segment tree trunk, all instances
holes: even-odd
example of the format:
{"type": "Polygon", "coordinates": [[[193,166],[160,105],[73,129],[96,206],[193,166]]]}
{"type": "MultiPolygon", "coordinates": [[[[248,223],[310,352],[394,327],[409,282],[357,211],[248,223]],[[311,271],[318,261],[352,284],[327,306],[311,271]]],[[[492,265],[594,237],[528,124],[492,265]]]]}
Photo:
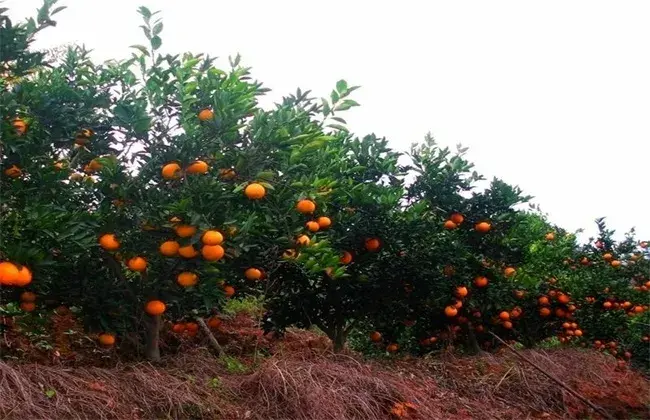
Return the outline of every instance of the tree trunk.
{"type": "Polygon", "coordinates": [[[159,342],[161,322],[161,316],[148,316],[147,335],[146,340],[146,344],[145,355],[148,360],[155,362],[160,362],[160,355],[159,342]]]}
{"type": "Polygon", "coordinates": [[[472,327],[470,324],[464,324],[466,325],[468,341],[468,350],[470,354],[475,355],[479,354],[481,351],[477,341],[476,336],[472,327]]]}
{"type": "Polygon", "coordinates": [[[330,337],[333,343],[333,352],[338,353],[344,349],[346,340],[347,334],[343,326],[338,326],[334,328],[334,337],[330,337]]]}

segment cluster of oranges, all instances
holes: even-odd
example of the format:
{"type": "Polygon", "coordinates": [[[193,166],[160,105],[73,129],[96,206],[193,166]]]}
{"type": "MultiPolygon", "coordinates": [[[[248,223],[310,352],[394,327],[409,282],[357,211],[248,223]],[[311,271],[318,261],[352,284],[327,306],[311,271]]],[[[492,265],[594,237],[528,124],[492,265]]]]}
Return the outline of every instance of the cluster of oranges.
{"type": "Polygon", "coordinates": [[[613,297],[608,297],[602,305],[603,310],[621,310],[626,311],[629,316],[632,316],[643,313],[646,310],[648,310],[648,305],[635,305],[628,301],[618,301],[613,297]]]}
{"type": "Polygon", "coordinates": [[[24,287],[28,285],[32,282],[32,273],[29,268],[23,265],[16,264],[9,261],[0,262],[0,286],[7,286],[24,287]]]}
{"type": "Polygon", "coordinates": [[[562,323],[562,329],[558,335],[559,340],[561,343],[565,343],[569,341],[574,338],[579,338],[583,336],[583,331],[579,327],[576,322],[567,322],[562,323]]]}
{"type": "MultiPolygon", "coordinates": [[[[182,177],[183,171],[179,163],[174,162],[170,162],[163,166],[161,172],[163,179],[168,180],[173,180],[182,177]]],[[[196,160],[188,165],[185,169],[185,174],[206,174],[210,168],[208,164],[204,161],[200,160],[196,160]]]]}
{"type": "MultiPolygon", "coordinates": [[[[566,318],[570,320],[574,318],[573,313],[577,310],[577,306],[571,302],[571,298],[569,294],[557,289],[553,289],[548,292],[548,296],[543,295],[538,298],[539,314],[542,317],[549,317],[552,313],[558,318],[566,318]],[[551,301],[554,300],[558,303],[553,311],[551,307],[551,301]]],[[[549,283],[555,284],[557,280],[553,278],[549,279],[549,283]]]]}

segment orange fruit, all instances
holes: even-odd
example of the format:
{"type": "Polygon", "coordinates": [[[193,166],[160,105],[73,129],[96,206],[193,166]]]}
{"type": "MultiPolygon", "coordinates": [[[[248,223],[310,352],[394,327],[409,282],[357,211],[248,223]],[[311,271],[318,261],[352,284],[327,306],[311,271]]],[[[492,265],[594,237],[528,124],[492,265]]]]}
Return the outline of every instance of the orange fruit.
{"type": "Polygon", "coordinates": [[[185,329],[190,333],[195,333],[190,335],[194,336],[197,331],[198,333],[199,328],[198,324],[193,322],[189,322],[185,324],[185,329]]]}
{"type": "Polygon", "coordinates": [[[180,177],[181,168],[179,164],[175,163],[168,163],[163,166],[162,171],[162,177],[166,180],[170,180],[175,179],[180,177]]]}
{"type": "Polygon", "coordinates": [[[24,135],[27,129],[27,123],[23,120],[19,118],[15,118],[12,122],[12,127],[14,128],[17,135],[20,136],[24,135]]]}
{"type": "Polygon", "coordinates": [[[545,237],[546,240],[551,241],[555,239],[555,234],[552,232],[550,232],[546,234],[545,237]]]}
{"type": "Polygon", "coordinates": [[[229,298],[233,296],[235,293],[235,288],[231,286],[228,285],[223,287],[225,296],[229,298]]]}
{"type": "Polygon", "coordinates": [[[178,274],[177,278],[177,282],[180,286],[185,287],[190,287],[195,286],[198,282],[198,277],[195,273],[189,272],[182,272],[178,274]]]}
{"type": "Polygon", "coordinates": [[[567,322],[564,322],[562,325],[563,328],[565,329],[569,329],[571,328],[571,324],[567,322]]]}
{"type": "Polygon", "coordinates": [[[549,305],[550,304],[549,299],[545,296],[540,296],[542,297],[538,298],[538,304],[541,306],[549,305]]]}
{"type": "Polygon", "coordinates": [[[199,120],[204,122],[207,121],[212,120],[214,117],[214,113],[212,110],[205,108],[207,109],[202,109],[198,114],[198,116],[199,120]]]}
{"type": "Polygon", "coordinates": [[[353,257],[351,253],[345,250],[340,258],[340,263],[345,265],[349,264],[353,261],[353,257]]]}
{"type": "Polygon", "coordinates": [[[224,255],[225,251],[223,247],[219,245],[204,245],[201,250],[202,255],[205,260],[212,261],[217,261],[221,259],[224,255]]]}
{"type": "Polygon", "coordinates": [[[35,302],[37,297],[35,293],[27,291],[26,291],[22,293],[21,292],[20,299],[23,302],[35,302]]]}
{"type": "Polygon", "coordinates": [[[180,334],[185,331],[185,324],[183,323],[174,323],[172,327],[172,331],[177,334],[180,334]]]}
{"type": "Polygon", "coordinates": [[[221,319],[215,316],[214,316],[210,318],[207,323],[208,327],[215,329],[219,328],[222,322],[221,319]]]}
{"type": "Polygon", "coordinates": [[[566,316],[566,312],[561,308],[557,308],[555,311],[555,315],[559,318],[562,318],[566,316]]]}
{"type": "Polygon", "coordinates": [[[547,317],[551,314],[551,310],[550,309],[546,307],[543,307],[539,309],[539,314],[543,317],[547,317]]]}
{"type": "Polygon", "coordinates": [[[322,229],[326,229],[331,226],[332,222],[330,218],[325,216],[320,216],[322,217],[318,217],[317,222],[321,230],[322,229]]]}
{"type": "Polygon", "coordinates": [[[475,230],[478,232],[482,233],[486,233],[491,230],[491,224],[487,222],[480,222],[475,225],[475,230]]]}
{"type": "Polygon", "coordinates": [[[366,238],[364,245],[366,250],[370,251],[371,252],[375,252],[379,250],[381,246],[381,242],[379,239],[375,238],[368,238],[367,240],[366,238]]]}
{"type": "Polygon", "coordinates": [[[32,274],[30,270],[25,266],[21,266],[18,271],[18,275],[17,276],[13,282],[13,285],[19,287],[24,287],[31,283],[32,281],[32,274]]]}
{"type": "Polygon", "coordinates": [[[315,221],[307,221],[305,225],[308,230],[312,232],[317,232],[320,228],[319,223],[315,221]]]}
{"type": "Polygon", "coordinates": [[[205,231],[201,239],[203,244],[206,245],[220,245],[223,241],[223,236],[219,231],[213,230],[207,230],[209,231],[205,231]]]}
{"type": "Polygon", "coordinates": [[[448,230],[452,230],[457,228],[457,224],[450,220],[448,220],[444,222],[444,228],[448,230]]]}
{"type": "Polygon", "coordinates": [[[621,262],[617,260],[612,260],[614,261],[610,261],[612,262],[610,263],[612,267],[617,268],[621,266],[621,262]]]}
{"type": "Polygon", "coordinates": [[[12,286],[18,277],[19,271],[17,265],[8,261],[0,262],[0,285],[7,286],[12,286]]]}
{"type": "Polygon", "coordinates": [[[301,235],[297,238],[296,243],[297,245],[302,246],[308,246],[310,242],[310,238],[306,235],[301,235]]]}
{"type": "Polygon", "coordinates": [[[189,165],[186,169],[186,173],[191,174],[204,174],[208,172],[209,168],[208,164],[206,162],[199,160],[197,160],[189,165]]]}
{"type": "Polygon", "coordinates": [[[607,301],[603,303],[603,308],[608,309],[609,309],[613,306],[611,302],[607,301]]]}
{"type": "Polygon", "coordinates": [[[258,183],[251,183],[245,188],[244,192],[247,198],[248,198],[252,200],[257,200],[261,199],[265,196],[266,192],[265,188],[262,185],[258,183]]]}
{"type": "Polygon", "coordinates": [[[25,312],[31,312],[35,310],[36,306],[34,302],[22,302],[20,305],[21,310],[22,310],[25,312]]]}
{"type": "Polygon", "coordinates": [[[18,166],[14,165],[13,165],[6,169],[5,168],[4,174],[9,177],[11,178],[15,178],[19,177],[22,173],[22,171],[18,166]]]}
{"type": "Polygon", "coordinates": [[[371,341],[376,342],[380,342],[382,338],[381,332],[375,331],[371,333],[370,336],[371,341]]]}
{"type": "Polygon", "coordinates": [[[178,252],[180,247],[180,245],[178,242],[174,241],[166,241],[161,244],[159,250],[162,255],[169,257],[175,256],[178,252]]]}
{"type": "Polygon", "coordinates": [[[583,335],[583,334],[582,330],[578,329],[577,328],[574,332],[574,335],[579,337],[583,335]]]}
{"type": "Polygon", "coordinates": [[[174,229],[176,233],[179,237],[185,238],[193,236],[196,233],[197,229],[196,227],[189,225],[176,225],[174,229]]]}
{"type": "Polygon", "coordinates": [[[504,321],[503,324],[502,324],[505,329],[512,329],[513,325],[512,322],[508,321],[504,321]]]}
{"type": "Polygon", "coordinates": [[[145,258],[138,256],[137,256],[128,260],[127,265],[130,269],[137,272],[141,272],[145,271],[147,266],[147,262],[145,258]]]}
{"type": "Polygon", "coordinates": [[[93,159],[89,162],[88,167],[88,168],[94,172],[100,170],[103,166],[98,160],[94,159],[93,159]]]}
{"type": "Polygon", "coordinates": [[[570,311],[568,312],[575,312],[577,308],[575,305],[570,305],[566,308],[570,311]]]}
{"type": "Polygon", "coordinates": [[[506,321],[510,319],[510,315],[507,311],[503,311],[499,313],[499,318],[504,321],[506,321]]]}
{"type": "Polygon", "coordinates": [[[589,265],[589,263],[590,263],[588,258],[587,257],[583,257],[580,262],[581,262],[582,265],[589,265]]]}
{"type": "Polygon", "coordinates": [[[395,343],[391,343],[393,344],[390,344],[386,347],[386,351],[390,353],[393,353],[398,351],[399,347],[399,345],[395,343]]]}
{"type": "Polygon", "coordinates": [[[180,247],[178,250],[178,254],[183,257],[188,259],[196,257],[198,255],[198,251],[192,246],[194,245],[185,245],[187,246],[180,247]]]}
{"type": "Polygon", "coordinates": [[[568,295],[561,293],[563,294],[559,294],[557,297],[558,302],[565,304],[569,303],[570,299],[568,295]]]}
{"type": "Polygon", "coordinates": [[[316,204],[312,201],[308,199],[303,199],[299,201],[298,201],[296,205],[296,210],[301,213],[304,214],[309,214],[313,213],[316,209],[316,204]]]}
{"type": "Polygon", "coordinates": [[[453,306],[457,309],[458,309],[462,308],[463,304],[464,303],[460,300],[458,300],[451,306],[453,306]]]}
{"type": "Polygon", "coordinates": [[[459,225],[464,221],[464,217],[462,214],[458,213],[454,213],[450,216],[450,220],[457,225],[459,225]]]}
{"type": "Polygon", "coordinates": [[[98,335],[98,340],[101,345],[105,347],[110,347],[114,345],[115,343],[115,336],[111,334],[105,333],[98,335]]]}
{"type": "Polygon", "coordinates": [[[455,291],[455,295],[459,298],[463,298],[467,296],[468,295],[468,291],[467,287],[463,286],[458,286],[455,291]]]}
{"type": "Polygon", "coordinates": [[[603,259],[606,261],[611,261],[613,259],[613,255],[610,253],[606,253],[603,255],[603,259]]]}
{"type": "Polygon", "coordinates": [[[246,279],[256,281],[256,280],[260,280],[262,277],[262,272],[261,270],[257,268],[251,267],[246,270],[244,274],[246,278],[246,279]]]}
{"type": "Polygon", "coordinates": [[[150,315],[152,316],[156,316],[161,315],[166,311],[166,307],[165,303],[159,300],[152,300],[148,302],[147,302],[145,306],[145,312],[150,315]]]}
{"type": "Polygon", "coordinates": [[[482,288],[487,286],[489,282],[486,276],[477,276],[474,280],[474,285],[477,287],[482,288]]]}
{"type": "Polygon", "coordinates": [[[120,245],[119,241],[117,240],[115,235],[113,234],[108,233],[101,236],[100,235],[99,242],[100,246],[104,249],[108,251],[114,251],[118,249],[119,249],[120,245]]]}
{"type": "Polygon", "coordinates": [[[638,313],[642,313],[644,310],[645,309],[641,306],[637,305],[632,308],[633,312],[638,313]]]}
{"type": "Polygon", "coordinates": [[[234,179],[236,175],[235,171],[233,169],[227,168],[221,168],[223,169],[219,169],[219,177],[224,180],[228,181],[234,179]]]}
{"type": "Polygon", "coordinates": [[[445,308],[444,312],[446,316],[451,318],[456,316],[458,312],[458,309],[455,307],[450,305],[446,307],[445,308]]]}
{"type": "Polygon", "coordinates": [[[516,274],[516,270],[512,267],[506,267],[504,271],[504,275],[507,277],[511,277],[515,275],[516,274]]]}

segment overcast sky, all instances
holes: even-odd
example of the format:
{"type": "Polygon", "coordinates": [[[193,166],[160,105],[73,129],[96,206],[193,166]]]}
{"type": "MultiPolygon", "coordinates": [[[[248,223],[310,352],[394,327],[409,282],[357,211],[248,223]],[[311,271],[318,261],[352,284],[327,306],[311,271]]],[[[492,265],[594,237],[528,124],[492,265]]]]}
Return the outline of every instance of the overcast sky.
{"type": "MultiPolygon", "coordinates": [[[[240,52],[246,65],[253,66],[253,75],[272,89],[271,100],[293,92],[298,86],[325,97],[339,78],[363,87],[352,96],[362,104],[345,115],[353,131],[359,134],[374,133],[388,138],[394,148],[405,150],[430,130],[440,144],[470,146],[469,156],[481,173],[521,186],[550,215],[551,221],[571,230],[585,228],[588,235],[595,232],[594,218],[604,215],[620,235],[634,225],[642,238],[650,238],[649,211],[650,115],[650,1],[597,0],[547,1],[366,1],[338,0],[318,1],[250,0],[245,1],[113,0],[59,0],[69,8],[58,15],[59,26],[43,33],[37,47],[48,47],[74,42],[94,49],[97,60],[129,56],[129,44],[145,43],[136,9],[141,3],[153,10],[161,10],[164,21],[163,52],[203,52],[225,58],[240,52]]],[[[42,0],[4,0],[12,17],[32,16],[42,0]]]]}

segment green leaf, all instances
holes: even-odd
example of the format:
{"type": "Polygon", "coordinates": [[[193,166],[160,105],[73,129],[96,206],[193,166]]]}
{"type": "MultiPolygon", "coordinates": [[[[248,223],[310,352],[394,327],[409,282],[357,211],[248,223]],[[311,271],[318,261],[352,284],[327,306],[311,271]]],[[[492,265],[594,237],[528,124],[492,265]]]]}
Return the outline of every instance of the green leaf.
{"type": "Polygon", "coordinates": [[[341,94],[343,94],[347,92],[347,83],[345,80],[341,79],[336,84],[336,90],[341,94]]]}
{"type": "Polygon", "coordinates": [[[152,50],[156,50],[161,47],[162,42],[161,38],[158,36],[154,36],[151,39],[152,50]]]}
{"type": "Polygon", "coordinates": [[[151,17],[152,16],[151,12],[147,7],[143,6],[141,6],[138,10],[139,13],[148,21],[151,17]]]}
{"type": "Polygon", "coordinates": [[[334,89],[331,93],[331,100],[333,104],[337,102],[340,98],[339,99],[339,95],[334,89]]]}
{"type": "Polygon", "coordinates": [[[328,127],[336,129],[342,131],[347,132],[349,131],[348,128],[342,125],[338,124],[329,124],[328,127]]]}
{"type": "Polygon", "coordinates": [[[153,27],[152,34],[155,36],[161,33],[163,29],[163,24],[164,23],[160,22],[153,27]]]}
{"type": "Polygon", "coordinates": [[[144,55],[148,56],[150,55],[146,47],[142,45],[131,45],[130,48],[134,48],[138,50],[144,55]]]}
{"type": "Polygon", "coordinates": [[[331,110],[331,108],[327,100],[328,99],[322,98],[323,114],[326,115],[330,114],[331,110]]]}

